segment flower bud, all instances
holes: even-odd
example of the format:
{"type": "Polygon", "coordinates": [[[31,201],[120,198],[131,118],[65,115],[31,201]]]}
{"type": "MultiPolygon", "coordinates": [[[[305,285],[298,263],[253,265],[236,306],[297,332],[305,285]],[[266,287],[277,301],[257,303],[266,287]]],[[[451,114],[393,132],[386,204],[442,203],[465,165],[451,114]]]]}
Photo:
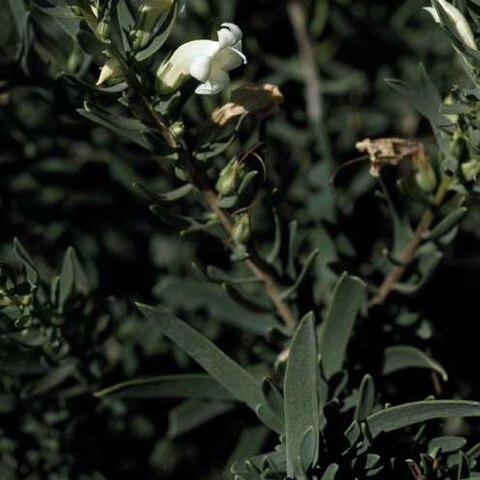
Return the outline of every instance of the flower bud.
{"type": "MultiPolygon", "coordinates": [[[[478,49],[473,33],[467,20],[463,15],[460,10],[445,0],[438,0],[439,6],[445,13],[453,24],[456,33],[467,47],[474,50],[478,49]]],[[[429,12],[437,23],[441,23],[441,18],[434,7],[425,7],[424,9],[429,12]]]]}
{"type": "Polygon", "coordinates": [[[183,122],[179,120],[179,121],[174,122],[170,127],[170,129],[172,133],[175,137],[182,137],[185,130],[185,126],[183,122]]]}
{"type": "Polygon", "coordinates": [[[249,212],[245,212],[236,216],[234,226],[233,225],[232,238],[235,243],[242,244],[247,243],[251,236],[251,221],[249,212]]]}
{"type": "Polygon", "coordinates": [[[426,193],[430,193],[434,191],[437,185],[437,177],[433,168],[427,156],[423,147],[421,147],[412,157],[414,169],[415,169],[415,178],[416,182],[420,189],[426,193]]]}
{"type": "Polygon", "coordinates": [[[152,31],[155,27],[158,21],[162,15],[169,11],[173,4],[173,0],[142,0],[138,10],[138,21],[135,30],[131,33],[132,45],[135,49],[141,49],[147,44],[151,36],[152,31]]]}
{"type": "Polygon", "coordinates": [[[110,24],[107,18],[103,18],[99,23],[96,29],[97,35],[103,40],[108,40],[110,36],[111,29],[110,24]]]}
{"type": "Polygon", "coordinates": [[[437,183],[437,178],[435,173],[433,169],[430,164],[425,165],[427,166],[421,168],[416,172],[415,177],[417,184],[420,188],[420,189],[426,193],[430,193],[434,191],[436,187],[437,183]]]}
{"type": "Polygon", "coordinates": [[[120,66],[116,60],[112,59],[108,59],[105,64],[101,67],[100,74],[96,84],[98,86],[103,84],[109,80],[117,78],[121,76],[121,70],[120,66]]]}
{"type": "Polygon", "coordinates": [[[478,176],[480,172],[480,161],[476,160],[471,160],[462,164],[461,167],[462,173],[466,180],[469,181],[476,181],[478,176]]]}
{"type": "Polygon", "coordinates": [[[221,195],[226,196],[233,194],[236,190],[240,182],[243,178],[245,174],[245,166],[235,157],[227,164],[221,172],[216,184],[216,189],[221,195]]]}

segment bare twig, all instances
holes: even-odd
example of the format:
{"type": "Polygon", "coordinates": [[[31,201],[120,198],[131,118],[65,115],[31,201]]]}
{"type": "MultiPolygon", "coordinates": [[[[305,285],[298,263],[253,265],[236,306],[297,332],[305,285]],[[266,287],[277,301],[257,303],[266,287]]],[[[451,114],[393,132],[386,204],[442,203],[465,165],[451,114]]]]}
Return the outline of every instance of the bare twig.
{"type": "Polygon", "coordinates": [[[320,80],[317,69],[314,52],[309,35],[306,29],[306,21],[305,12],[302,4],[297,0],[291,0],[287,5],[287,10],[294,33],[298,48],[300,57],[305,71],[305,91],[306,109],[309,120],[314,127],[321,123],[323,116],[323,101],[320,89],[320,80]]]}

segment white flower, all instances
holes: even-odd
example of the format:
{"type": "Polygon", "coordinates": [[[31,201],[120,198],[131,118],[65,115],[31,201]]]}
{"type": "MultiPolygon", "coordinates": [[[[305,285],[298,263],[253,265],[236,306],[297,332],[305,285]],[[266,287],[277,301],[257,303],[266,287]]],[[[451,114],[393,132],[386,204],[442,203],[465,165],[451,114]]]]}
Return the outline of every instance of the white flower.
{"type": "Polygon", "coordinates": [[[230,23],[223,23],[217,33],[218,41],[202,39],[185,43],[178,48],[167,62],[157,70],[157,88],[160,93],[166,93],[176,90],[190,76],[202,83],[195,90],[196,94],[212,95],[220,92],[227,86],[230,80],[228,72],[247,62],[246,58],[242,51],[242,31],[237,25],[230,23]]]}
{"type": "MultiPolygon", "coordinates": [[[[466,19],[460,11],[454,6],[449,3],[445,0],[438,0],[440,6],[448,16],[454,25],[457,34],[463,41],[467,47],[476,50],[478,49],[471,29],[466,19]]],[[[434,7],[425,7],[424,9],[429,12],[437,23],[441,23],[441,19],[438,13],[434,7]]]]}

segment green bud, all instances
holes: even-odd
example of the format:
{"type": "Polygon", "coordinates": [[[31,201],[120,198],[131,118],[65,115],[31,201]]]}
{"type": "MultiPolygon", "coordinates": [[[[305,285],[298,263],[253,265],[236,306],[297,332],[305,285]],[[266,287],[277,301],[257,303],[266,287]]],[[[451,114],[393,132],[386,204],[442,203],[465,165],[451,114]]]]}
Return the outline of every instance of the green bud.
{"type": "Polygon", "coordinates": [[[224,168],[221,172],[217,181],[216,186],[217,191],[223,196],[227,196],[233,194],[236,190],[240,182],[243,178],[246,172],[243,164],[239,162],[237,158],[233,158],[224,168]]]}
{"type": "Polygon", "coordinates": [[[430,193],[434,191],[437,185],[437,177],[433,168],[423,147],[422,147],[412,156],[413,164],[415,171],[415,178],[416,182],[420,189],[426,193],[430,193]]]}
{"type": "Polygon", "coordinates": [[[81,15],[82,17],[82,12],[80,8],[77,6],[71,6],[70,9],[73,14],[80,17],[81,15]]]}
{"type": "Polygon", "coordinates": [[[150,39],[152,30],[154,29],[160,18],[164,14],[168,12],[173,5],[173,0],[143,0],[138,11],[138,21],[135,30],[131,32],[131,38],[133,49],[140,49],[145,47],[150,39]]]}
{"type": "Polygon", "coordinates": [[[462,173],[466,180],[469,181],[476,181],[478,176],[480,172],[480,161],[476,160],[470,160],[470,161],[463,163],[461,166],[462,173]]]}
{"type": "Polygon", "coordinates": [[[251,236],[251,221],[250,216],[248,212],[244,212],[236,216],[234,226],[233,225],[232,238],[235,243],[242,244],[247,243],[251,236]]]}
{"type": "Polygon", "coordinates": [[[109,39],[111,30],[110,23],[104,18],[98,25],[96,29],[96,31],[99,37],[103,40],[107,40],[109,39]]]}
{"type": "Polygon", "coordinates": [[[424,165],[416,171],[415,177],[417,184],[421,190],[427,193],[430,193],[434,191],[437,185],[437,178],[435,173],[433,169],[429,163],[424,165]]]}
{"type": "Polygon", "coordinates": [[[179,167],[174,167],[174,172],[176,177],[181,180],[184,181],[188,182],[191,181],[191,177],[187,171],[186,170],[179,167]]]}
{"type": "Polygon", "coordinates": [[[172,133],[175,137],[182,137],[184,132],[185,127],[183,122],[181,121],[176,121],[171,125],[170,129],[172,133]]]}

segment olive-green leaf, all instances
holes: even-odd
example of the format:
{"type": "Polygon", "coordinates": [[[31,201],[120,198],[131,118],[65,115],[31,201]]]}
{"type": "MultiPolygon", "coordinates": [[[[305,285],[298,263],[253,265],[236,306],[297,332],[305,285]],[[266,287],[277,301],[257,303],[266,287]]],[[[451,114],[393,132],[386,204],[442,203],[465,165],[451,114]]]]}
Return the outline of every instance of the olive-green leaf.
{"type": "Polygon", "coordinates": [[[360,421],[364,420],[367,416],[371,414],[375,404],[375,387],[373,378],[367,374],[362,380],[360,387],[359,396],[355,411],[354,418],[355,420],[360,421]]]}
{"type": "Polygon", "coordinates": [[[438,373],[444,381],[448,381],[448,375],[444,368],[435,360],[430,357],[420,350],[414,347],[405,345],[397,345],[395,346],[387,347],[384,352],[384,361],[382,373],[387,375],[397,371],[409,368],[420,368],[433,370],[438,373]]]}
{"type": "Polygon", "coordinates": [[[214,379],[210,375],[202,374],[184,374],[182,375],[177,375],[157,376],[133,379],[110,386],[95,393],[95,397],[102,397],[107,396],[115,398],[188,398],[222,400],[234,400],[233,396],[214,379]]]}
{"type": "Polygon", "coordinates": [[[339,469],[339,465],[335,463],[333,463],[328,466],[323,475],[320,480],[334,480],[339,469]]]}
{"type": "MultiPolygon", "coordinates": [[[[313,313],[309,313],[301,321],[292,339],[286,368],[284,392],[286,435],[287,476],[294,478],[297,471],[297,458],[301,455],[303,437],[309,428],[313,428],[313,436],[315,440],[308,463],[314,462],[318,454],[319,411],[317,391],[318,377],[317,348],[313,313]]],[[[306,463],[302,458],[302,464],[306,463]]]]}
{"type": "Polygon", "coordinates": [[[466,207],[460,207],[451,212],[443,219],[432,229],[430,234],[429,239],[436,240],[440,238],[445,235],[460,223],[469,211],[466,207]]]}
{"type": "Polygon", "coordinates": [[[69,247],[65,253],[60,274],[58,286],[58,306],[61,311],[65,303],[72,292],[74,287],[75,279],[75,266],[74,257],[75,253],[72,247],[69,247]]]}
{"type": "Polygon", "coordinates": [[[234,408],[234,404],[225,402],[197,400],[198,399],[191,399],[183,402],[174,408],[169,413],[169,428],[167,434],[168,438],[176,438],[182,434],[194,429],[221,415],[230,411],[234,408]]]}
{"type": "Polygon", "coordinates": [[[248,405],[252,410],[263,401],[260,383],[244,369],[225,354],[209,340],[176,316],[165,310],[141,304],[136,304],[140,311],[147,319],[157,322],[159,329],[189,355],[238,400],[248,405]]]}
{"type": "Polygon", "coordinates": [[[344,273],[340,278],[334,290],[333,296],[328,310],[326,315],[319,346],[319,351],[322,358],[323,371],[327,379],[329,379],[341,370],[344,363],[347,347],[354,325],[357,315],[365,299],[366,286],[360,279],[344,273]]]}
{"type": "Polygon", "coordinates": [[[370,416],[366,420],[367,426],[372,437],[376,437],[382,433],[386,433],[412,425],[430,420],[453,417],[480,417],[480,402],[471,401],[449,400],[427,400],[423,401],[408,403],[398,406],[385,409],[370,416]]]}

